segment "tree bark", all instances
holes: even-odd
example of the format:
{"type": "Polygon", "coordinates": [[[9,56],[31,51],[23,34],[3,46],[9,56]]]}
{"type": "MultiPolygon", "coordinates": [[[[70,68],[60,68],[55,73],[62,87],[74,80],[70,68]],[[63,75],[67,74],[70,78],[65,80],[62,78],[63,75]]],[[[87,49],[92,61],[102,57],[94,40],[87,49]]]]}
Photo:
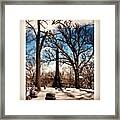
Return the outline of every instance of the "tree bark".
{"type": "Polygon", "coordinates": [[[56,70],[53,84],[52,86],[54,87],[61,88],[60,78],[59,71],[59,51],[57,47],[56,52],[56,70]]]}
{"type": "Polygon", "coordinates": [[[77,69],[79,68],[75,69],[74,73],[75,71],[75,88],[78,89],[80,88],[79,81],[79,69],[77,69]]]}
{"type": "Polygon", "coordinates": [[[40,46],[39,48],[40,40],[40,20],[38,20],[37,23],[38,28],[38,32],[36,42],[36,80],[35,85],[38,89],[40,92],[41,88],[40,75],[40,46]]]}

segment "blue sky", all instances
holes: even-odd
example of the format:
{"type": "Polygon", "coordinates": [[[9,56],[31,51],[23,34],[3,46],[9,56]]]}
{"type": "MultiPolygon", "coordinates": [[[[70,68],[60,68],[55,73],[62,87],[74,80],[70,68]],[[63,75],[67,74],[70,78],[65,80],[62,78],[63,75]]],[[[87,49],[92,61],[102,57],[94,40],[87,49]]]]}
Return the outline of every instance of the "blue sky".
{"type": "MultiPolygon", "coordinates": [[[[32,59],[33,56],[35,59],[35,50],[36,46],[35,42],[36,44],[35,40],[36,42],[35,36],[32,30],[31,29],[27,29],[26,31],[26,56],[27,58],[27,53],[29,53],[32,59]],[[27,43],[27,41],[28,41],[30,42],[27,43]]],[[[93,45],[94,43],[94,24],[87,24],[86,30],[86,32],[87,30],[86,35],[88,38],[87,43],[89,44],[83,45],[82,50],[83,48],[83,50],[93,45]]],[[[63,49],[72,57],[73,57],[71,49],[68,47],[66,43],[63,43],[63,49]]],[[[80,40],[80,46],[83,40],[82,35],[83,37],[85,33],[84,32],[83,30],[85,29],[83,28],[85,28],[83,24],[81,27],[81,28],[82,29],[80,32],[80,37],[81,35],[80,40]]],[[[72,35],[73,37],[72,42],[75,42],[74,39],[75,34],[74,29],[72,28],[70,28],[74,30],[71,31],[73,31],[72,35]]],[[[55,38],[64,39],[62,35],[60,34],[59,34],[55,36],[57,37],[55,38]]],[[[78,45],[78,44],[75,43],[74,45],[75,45],[77,49],[78,45]]],[[[89,51],[89,52],[93,50],[92,46],[90,50],[89,51]]],[[[81,56],[80,59],[82,59],[81,56]]]]}

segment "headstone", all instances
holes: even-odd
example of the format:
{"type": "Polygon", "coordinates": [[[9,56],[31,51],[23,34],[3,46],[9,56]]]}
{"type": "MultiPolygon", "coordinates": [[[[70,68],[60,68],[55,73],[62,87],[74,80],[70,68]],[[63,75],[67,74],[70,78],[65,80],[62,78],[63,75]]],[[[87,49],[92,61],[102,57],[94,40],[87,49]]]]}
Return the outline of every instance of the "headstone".
{"type": "Polygon", "coordinates": [[[55,90],[57,90],[57,87],[55,87],[55,90]]]}
{"type": "Polygon", "coordinates": [[[31,100],[31,97],[30,96],[26,96],[26,100],[31,100]]]}
{"type": "Polygon", "coordinates": [[[60,87],[59,89],[58,87],[58,91],[61,91],[60,87]]]}
{"type": "Polygon", "coordinates": [[[31,98],[35,98],[38,97],[37,94],[38,92],[33,89],[31,89],[30,92],[30,96],[31,98]]]}
{"type": "Polygon", "coordinates": [[[54,93],[46,93],[45,101],[46,100],[56,100],[55,95],[54,93]]]}

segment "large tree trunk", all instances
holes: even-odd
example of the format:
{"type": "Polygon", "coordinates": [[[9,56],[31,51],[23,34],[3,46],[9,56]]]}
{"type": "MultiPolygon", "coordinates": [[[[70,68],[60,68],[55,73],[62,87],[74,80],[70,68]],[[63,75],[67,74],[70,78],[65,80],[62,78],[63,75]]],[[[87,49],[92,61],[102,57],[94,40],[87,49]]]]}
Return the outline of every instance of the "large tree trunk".
{"type": "Polygon", "coordinates": [[[38,32],[36,42],[36,80],[35,85],[38,89],[40,92],[41,88],[40,75],[40,46],[39,48],[40,40],[40,20],[38,20],[37,23],[38,28],[38,32]]]}
{"type": "Polygon", "coordinates": [[[79,79],[79,69],[77,69],[79,68],[75,69],[75,88],[78,89],[80,88],[79,79]]]}
{"type": "Polygon", "coordinates": [[[57,47],[56,52],[56,70],[53,84],[52,86],[54,87],[61,88],[60,78],[59,71],[59,51],[57,47]]]}

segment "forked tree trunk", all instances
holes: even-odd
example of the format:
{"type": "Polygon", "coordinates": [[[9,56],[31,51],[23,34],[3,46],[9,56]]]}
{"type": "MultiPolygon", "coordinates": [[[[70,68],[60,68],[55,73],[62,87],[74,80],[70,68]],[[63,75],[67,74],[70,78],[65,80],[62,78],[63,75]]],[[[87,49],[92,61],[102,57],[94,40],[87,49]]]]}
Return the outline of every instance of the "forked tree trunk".
{"type": "Polygon", "coordinates": [[[40,75],[40,46],[39,48],[40,40],[40,20],[38,20],[37,23],[38,28],[38,32],[36,42],[36,80],[35,85],[38,89],[40,92],[41,88],[40,75]]]}

